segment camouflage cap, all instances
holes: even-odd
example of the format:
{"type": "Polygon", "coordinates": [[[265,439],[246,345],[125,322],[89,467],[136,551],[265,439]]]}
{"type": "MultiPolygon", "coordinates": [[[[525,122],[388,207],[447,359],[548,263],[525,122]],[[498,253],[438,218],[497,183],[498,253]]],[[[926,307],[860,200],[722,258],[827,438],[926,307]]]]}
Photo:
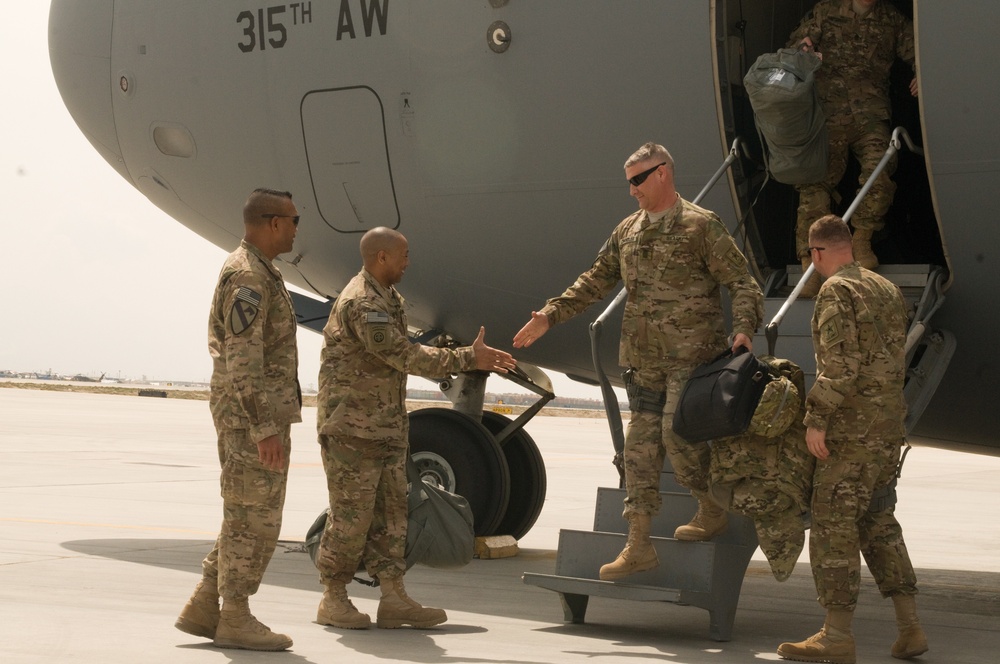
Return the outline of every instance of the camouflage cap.
{"type": "Polygon", "coordinates": [[[755,410],[747,431],[752,434],[771,438],[779,436],[785,432],[795,419],[801,404],[799,391],[791,379],[784,375],[779,375],[774,377],[765,387],[763,394],[755,410]]]}

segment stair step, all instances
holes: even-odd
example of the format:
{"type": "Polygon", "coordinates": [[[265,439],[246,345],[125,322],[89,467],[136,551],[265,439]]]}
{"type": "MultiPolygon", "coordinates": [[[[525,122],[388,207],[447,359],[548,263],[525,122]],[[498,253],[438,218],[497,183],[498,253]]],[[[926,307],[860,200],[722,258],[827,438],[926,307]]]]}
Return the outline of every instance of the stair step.
{"type": "MultiPolygon", "coordinates": [[[[666,492],[660,491],[662,505],[658,514],[651,519],[651,534],[657,537],[672,538],[677,527],[689,523],[697,510],[697,500],[689,493],[666,492]]],[[[629,525],[622,515],[624,501],[626,494],[624,489],[600,487],[598,489],[595,513],[594,531],[627,534],[629,525]]],[[[735,514],[729,514],[729,523],[726,531],[711,541],[737,546],[748,546],[753,550],[757,545],[756,533],[751,519],[735,514]]]]}
{"type": "MultiPolygon", "coordinates": [[[[652,537],[651,541],[660,561],[658,567],[628,576],[627,583],[702,592],[712,592],[712,572],[715,561],[716,544],[712,542],[683,542],[670,538],[652,537]]],[[[556,575],[584,579],[599,580],[599,570],[601,566],[615,560],[624,547],[627,536],[619,533],[567,530],[561,530],[555,571],[556,575]]]]}
{"type": "Polygon", "coordinates": [[[591,596],[597,596],[618,599],[642,601],[659,601],[677,603],[681,601],[681,590],[631,583],[614,582],[536,573],[524,573],[523,578],[524,583],[557,592],[591,596]]]}

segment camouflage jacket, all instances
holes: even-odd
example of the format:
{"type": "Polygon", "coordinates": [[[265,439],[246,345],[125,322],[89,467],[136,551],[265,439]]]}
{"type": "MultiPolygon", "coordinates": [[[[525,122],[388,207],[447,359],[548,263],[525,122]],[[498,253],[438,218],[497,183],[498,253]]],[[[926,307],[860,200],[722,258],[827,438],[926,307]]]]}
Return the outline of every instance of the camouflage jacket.
{"type": "Polygon", "coordinates": [[[430,378],[442,378],[449,374],[476,369],[475,355],[471,346],[454,349],[434,348],[410,342],[407,337],[407,322],[403,299],[393,287],[385,288],[363,268],[349,283],[337,299],[323,331],[324,341],[319,378],[318,413],[318,433],[327,435],[356,437],[368,439],[407,439],[408,423],[405,401],[407,375],[412,374],[430,378]]]}
{"type": "Polygon", "coordinates": [[[848,124],[890,120],[891,114],[888,85],[891,67],[897,57],[913,67],[915,56],[913,24],[885,0],[879,1],[866,16],[860,16],[852,10],[852,0],[821,0],[805,17],[790,37],[789,46],[794,48],[804,37],[809,37],[823,57],[821,66],[816,75],[819,94],[829,124],[848,124]]]}
{"type": "Polygon", "coordinates": [[[280,274],[270,261],[253,245],[245,241],[228,257],[220,273],[212,304],[209,322],[209,351],[213,361],[210,404],[216,428],[249,430],[251,438],[257,442],[278,433],[288,424],[301,421],[301,397],[297,375],[296,320],[291,299],[280,274]]]}
{"type": "Polygon", "coordinates": [[[908,322],[906,301],[896,286],[881,276],[853,262],[841,268],[823,284],[817,295],[811,326],[817,366],[817,378],[807,397],[805,425],[827,431],[827,439],[871,437],[898,438],[903,436],[903,421],[906,409],[903,393],[906,330],[908,322]]]}
{"type": "Polygon", "coordinates": [[[728,287],[732,305],[733,331],[752,337],[763,314],[762,291],[748,271],[747,262],[724,225],[715,214],[679,198],[659,223],[641,210],[626,218],[614,230],[591,268],[561,295],[548,301],[541,311],[555,324],[571,318],[611,292],[620,280],[624,281],[628,294],[624,312],[619,361],[623,367],[669,371],[689,369],[718,355],[727,346],[719,286],[728,287]]]}

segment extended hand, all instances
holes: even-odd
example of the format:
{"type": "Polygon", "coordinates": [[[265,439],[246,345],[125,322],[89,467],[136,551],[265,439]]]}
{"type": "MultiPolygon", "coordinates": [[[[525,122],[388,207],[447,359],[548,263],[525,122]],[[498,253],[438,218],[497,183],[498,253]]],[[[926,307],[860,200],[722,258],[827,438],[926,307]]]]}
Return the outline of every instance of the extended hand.
{"type": "Polygon", "coordinates": [[[472,346],[475,353],[477,368],[481,370],[494,371],[502,373],[506,373],[510,370],[516,367],[516,362],[509,353],[487,346],[484,342],[485,328],[481,327],[478,335],[472,346]]]}
{"type": "Polygon", "coordinates": [[[532,346],[532,343],[547,332],[550,326],[548,317],[544,314],[533,311],[531,314],[532,318],[515,336],[513,340],[513,346],[517,348],[532,346]]]}

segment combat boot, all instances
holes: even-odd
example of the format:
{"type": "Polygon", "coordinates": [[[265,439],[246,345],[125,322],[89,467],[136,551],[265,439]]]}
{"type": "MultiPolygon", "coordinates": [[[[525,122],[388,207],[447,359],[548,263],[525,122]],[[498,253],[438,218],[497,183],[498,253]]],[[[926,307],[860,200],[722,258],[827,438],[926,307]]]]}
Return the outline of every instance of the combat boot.
{"type": "MultiPolygon", "coordinates": [[[[821,278],[818,272],[814,270],[812,275],[806,282],[799,294],[800,298],[815,298],[821,285],[821,278]]],[[[803,257],[801,260],[803,275],[811,264],[811,260],[807,257],[803,257]]]]}
{"type": "Polygon", "coordinates": [[[219,595],[217,587],[217,579],[209,579],[203,578],[196,587],[190,599],[184,607],[175,623],[176,628],[186,633],[210,639],[214,639],[220,617],[219,600],[219,595]]]}
{"type": "Polygon", "coordinates": [[[650,539],[650,532],[651,516],[642,514],[632,514],[628,517],[629,527],[628,537],[624,548],[615,561],[602,566],[599,571],[599,579],[606,581],[613,581],[635,573],[657,567],[659,563],[657,555],[650,539]]]}
{"type": "Polygon", "coordinates": [[[863,267],[872,270],[879,266],[879,262],[871,247],[871,241],[873,233],[871,229],[856,228],[853,233],[852,238],[852,247],[854,259],[863,267]]]}
{"type": "Polygon", "coordinates": [[[801,642],[793,643],[782,643],[777,650],[777,654],[783,658],[796,661],[825,663],[830,664],[856,664],[856,651],[855,642],[851,629],[853,611],[844,609],[828,609],[825,623],[820,632],[801,642]]]}
{"type": "Polygon", "coordinates": [[[707,498],[699,500],[699,508],[690,523],[678,527],[675,532],[674,537],[679,540],[688,541],[706,541],[724,532],[728,524],[728,520],[725,510],[707,498]]]}
{"type": "Polygon", "coordinates": [[[267,626],[262,624],[250,613],[247,596],[232,599],[224,598],[219,621],[214,640],[214,645],[220,648],[234,648],[263,651],[282,651],[292,646],[292,639],[286,635],[274,633],[267,626]]]}
{"type": "Polygon", "coordinates": [[[926,636],[920,625],[916,613],[915,596],[907,594],[898,594],[892,596],[899,633],[898,637],[891,647],[891,653],[894,658],[906,659],[920,655],[928,651],[929,647],[926,636]]]}
{"type": "Polygon", "coordinates": [[[447,620],[446,612],[441,609],[424,607],[408,596],[403,585],[402,577],[394,578],[380,578],[381,596],[377,612],[377,627],[382,628],[393,629],[408,625],[419,628],[431,627],[443,623],[447,620]]]}
{"type": "Polygon", "coordinates": [[[327,584],[325,593],[318,609],[316,622],[320,624],[349,629],[368,629],[371,624],[370,616],[359,611],[353,604],[348,596],[345,583],[335,581],[327,584]]]}

